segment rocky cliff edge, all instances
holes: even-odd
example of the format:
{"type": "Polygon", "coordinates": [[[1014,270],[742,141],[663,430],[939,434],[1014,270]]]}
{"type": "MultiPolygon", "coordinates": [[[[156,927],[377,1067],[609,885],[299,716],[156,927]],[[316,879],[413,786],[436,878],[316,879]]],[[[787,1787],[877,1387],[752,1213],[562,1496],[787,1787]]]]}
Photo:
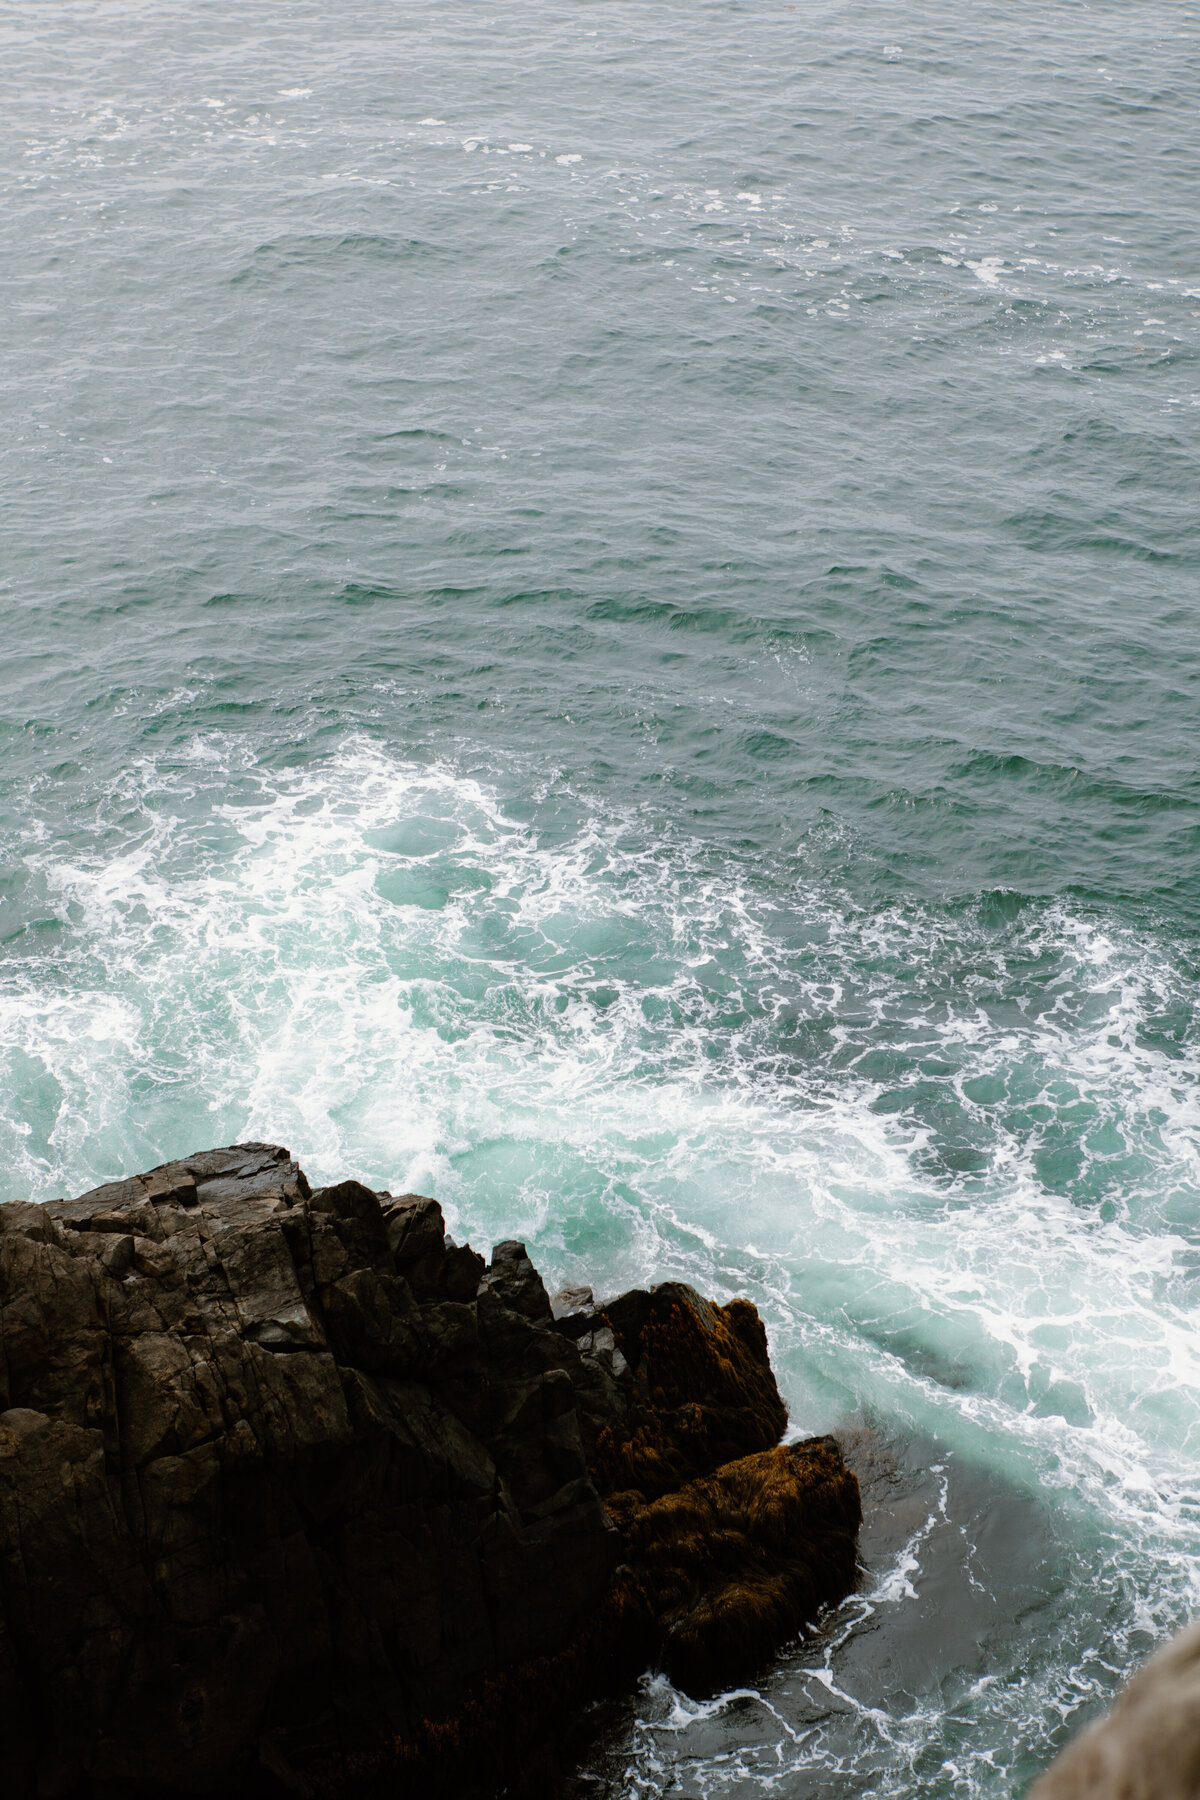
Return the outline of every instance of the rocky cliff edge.
{"type": "Polygon", "coordinates": [[[437,1202],[345,1182],[313,1191],[286,1149],[252,1143],[195,1155],[67,1202],[0,1205],[0,1789],[13,1800],[110,1800],[191,1795],[552,1792],[563,1725],[590,1698],[655,1662],[693,1690],[738,1677],[854,1583],[859,1491],[830,1438],[779,1446],[786,1420],[756,1309],[744,1300],[716,1307],[678,1283],[597,1305],[585,1288],[550,1298],[520,1243],[497,1244],[490,1261],[448,1239],[437,1202]]]}

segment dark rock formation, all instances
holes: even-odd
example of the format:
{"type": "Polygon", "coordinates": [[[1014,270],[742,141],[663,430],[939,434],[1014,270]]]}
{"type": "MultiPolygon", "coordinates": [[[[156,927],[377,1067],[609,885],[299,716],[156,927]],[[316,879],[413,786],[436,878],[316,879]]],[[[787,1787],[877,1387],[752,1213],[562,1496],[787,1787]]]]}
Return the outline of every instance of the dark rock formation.
{"type": "Polygon", "coordinates": [[[1200,1625],[1193,1625],[1156,1653],[1119,1695],[1110,1713],[1078,1736],[1029,1790],[1027,1800],[1194,1800],[1200,1792],[1200,1625]]]}
{"type": "Polygon", "coordinates": [[[742,1300],[720,1309],[675,1283],[596,1308],[587,1289],[549,1299],[521,1244],[497,1244],[491,1263],[447,1239],[437,1203],[342,1183],[313,1192],[285,1149],[248,1144],[194,1156],[70,1202],[0,1205],[0,1788],[10,1799],[394,1791],[405,1773],[420,1793],[485,1791],[499,1782],[550,1792],[546,1745],[585,1698],[658,1657],[682,1681],[705,1686],[743,1670],[852,1584],[859,1494],[831,1439],[775,1449],[785,1421],[757,1312],[742,1300]]]}
{"type": "Polygon", "coordinates": [[[846,1594],[855,1582],[858,1491],[833,1438],[821,1438],[740,1458],[633,1513],[626,1532],[624,1581],[642,1603],[658,1647],[658,1662],[676,1684],[695,1694],[733,1683],[769,1656],[831,1597],[846,1594]]]}
{"type": "Polygon", "coordinates": [[[722,1307],[711,1305],[682,1283],[665,1283],[649,1292],[634,1290],[605,1305],[604,1316],[629,1373],[626,1401],[614,1422],[605,1422],[591,1455],[597,1482],[612,1507],[654,1499],[730,1461],[778,1444],[788,1419],[770,1367],[765,1332],[755,1308],[743,1299],[722,1307]]]}

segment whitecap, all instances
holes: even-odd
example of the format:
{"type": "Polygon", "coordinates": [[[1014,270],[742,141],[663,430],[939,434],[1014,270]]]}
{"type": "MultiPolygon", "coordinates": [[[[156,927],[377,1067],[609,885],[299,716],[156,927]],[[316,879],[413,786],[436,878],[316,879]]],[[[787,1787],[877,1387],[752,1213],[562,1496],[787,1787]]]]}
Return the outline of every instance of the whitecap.
{"type": "Polygon", "coordinates": [[[981,283],[990,286],[998,286],[1006,260],[1000,255],[984,256],[978,261],[966,259],[966,265],[981,283]]]}

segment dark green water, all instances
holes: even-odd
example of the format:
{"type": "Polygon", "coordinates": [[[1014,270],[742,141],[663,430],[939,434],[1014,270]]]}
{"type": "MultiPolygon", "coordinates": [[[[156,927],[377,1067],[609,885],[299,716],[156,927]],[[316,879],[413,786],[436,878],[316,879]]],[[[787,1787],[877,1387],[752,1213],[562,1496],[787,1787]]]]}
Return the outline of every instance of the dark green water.
{"type": "Polygon", "coordinates": [[[546,1273],[606,1288],[673,1275],[760,1303],[798,1432],[867,1420],[874,1513],[863,1594],[744,1694],[700,1706],[652,1681],[595,1762],[604,1795],[1012,1796],[1200,1590],[1200,1149],[1198,1145],[1200,384],[1198,15],[1174,4],[736,4],[434,5],[26,2],[0,10],[4,656],[0,679],[0,1195],[45,1198],[239,1136],[287,1142],[311,1173],[433,1191],[472,1241],[523,1234],[546,1273]]]}

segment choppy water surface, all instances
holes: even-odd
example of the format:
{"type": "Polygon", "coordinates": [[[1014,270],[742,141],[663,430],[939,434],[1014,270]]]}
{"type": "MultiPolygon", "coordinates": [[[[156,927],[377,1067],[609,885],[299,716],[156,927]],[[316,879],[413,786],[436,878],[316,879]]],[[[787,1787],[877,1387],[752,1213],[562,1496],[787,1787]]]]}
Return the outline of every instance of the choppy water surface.
{"type": "Polygon", "coordinates": [[[1200,257],[1194,225],[1200,110],[1196,15],[1175,4],[624,3],[367,7],[358,0],[32,5],[0,11],[4,649],[0,689],[0,1193],[48,1198],[210,1143],[257,1136],[289,1143],[312,1173],[432,1190],[475,1242],[523,1234],[547,1275],[615,1286],[676,1275],[762,1307],[797,1432],[847,1425],[872,1503],[863,1591],[745,1691],[700,1703],[651,1681],[588,1764],[603,1796],[1012,1796],[1155,1640],[1195,1610],[1200,1584],[1200,1151],[1197,1136],[1200,257]]]}

